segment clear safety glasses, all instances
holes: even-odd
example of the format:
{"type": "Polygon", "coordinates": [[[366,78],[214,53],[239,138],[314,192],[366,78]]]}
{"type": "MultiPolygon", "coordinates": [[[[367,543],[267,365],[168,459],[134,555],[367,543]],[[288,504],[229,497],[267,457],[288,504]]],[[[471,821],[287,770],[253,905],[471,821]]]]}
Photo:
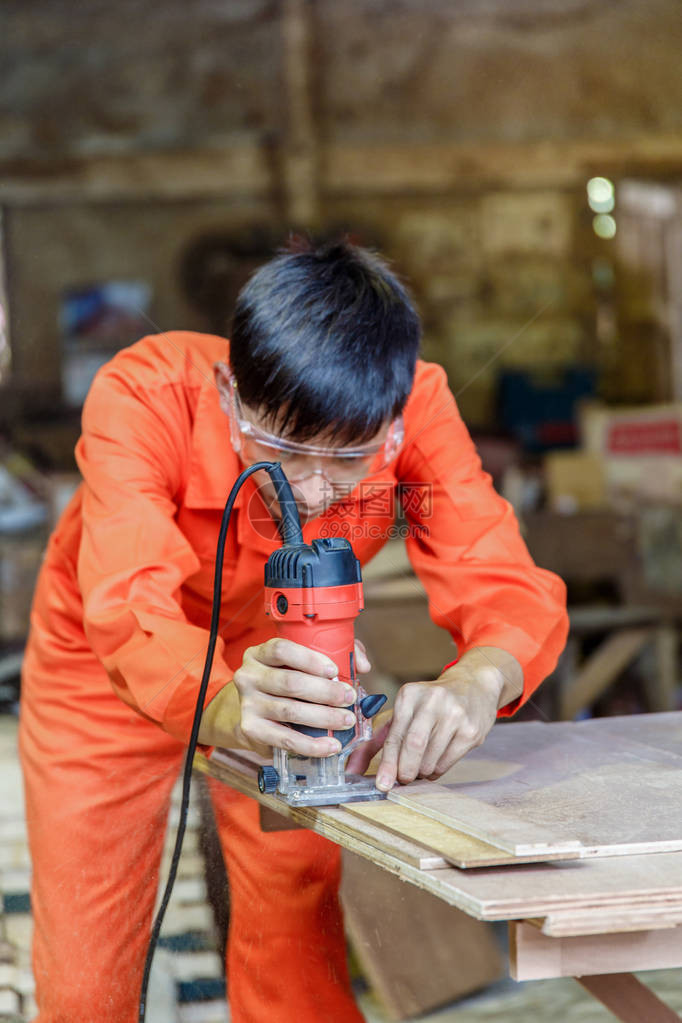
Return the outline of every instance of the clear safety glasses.
{"type": "Polygon", "coordinates": [[[404,438],[404,425],[401,415],[392,421],[384,440],[360,446],[340,448],[323,447],[291,441],[268,432],[252,423],[245,417],[237,389],[236,382],[230,374],[229,413],[232,444],[248,465],[260,460],[275,460],[280,461],[290,482],[299,482],[317,474],[322,476],[333,486],[354,485],[372,472],[376,472],[386,467],[398,453],[404,438]]]}

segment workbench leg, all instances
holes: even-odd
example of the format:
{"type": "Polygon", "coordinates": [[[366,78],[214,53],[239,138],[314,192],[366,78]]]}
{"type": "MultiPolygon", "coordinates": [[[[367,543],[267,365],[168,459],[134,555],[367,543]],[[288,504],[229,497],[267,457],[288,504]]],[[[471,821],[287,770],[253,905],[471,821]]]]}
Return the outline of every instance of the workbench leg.
{"type": "Polygon", "coordinates": [[[565,647],[559,658],[558,662],[550,680],[552,697],[552,720],[560,720],[567,693],[578,673],[579,649],[580,644],[577,637],[569,634],[565,647]]]}
{"type": "Polygon", "coordinates": [[[614,631],[586,658],[568,690],[564,692],[561,711],[561,720],[571,720],[581,711],[594,703],[617,678],[626,666],[640,654],[643,647],[653,638],[654,630],[649,627],[628,627],[614,631]]]}
{"type": "Polygon", "coordinates": [[[585,976],[575,978],[589,993],[603,1004],[623,1023],[682,1023],[682,1018],[658,998],[650,989],[630,973],[585,976]]]}
{"type": "Polygon", "coordinates": [[[654,641],[656,654],[656,668],[655,683],[651,688],[649,709],[653,712],[664,712],[676,709],[676,704],[678,681],[677,652],[678,639],[677,630],[674,624],[669,623],[656,629],[654,641]]]}

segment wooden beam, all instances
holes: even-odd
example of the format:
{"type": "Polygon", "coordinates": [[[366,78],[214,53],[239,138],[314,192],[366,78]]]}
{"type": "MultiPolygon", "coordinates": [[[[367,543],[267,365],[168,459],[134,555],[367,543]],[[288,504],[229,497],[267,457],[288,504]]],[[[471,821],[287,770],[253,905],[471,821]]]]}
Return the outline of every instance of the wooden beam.
{"type": "MultiPolygon", "coordinates": [[[[564,141],[528,143],[458,143],[414,144],[407,140],[401,145],[369,144],[338,140],[322,145],[313,129],[310,78],[290,68],[287,89],[299,98],[288,143],[292,178],[289,184],[297,194],[307,176],[322,203],[346,197],[430,196],[504,188],[532,189],[580,187],[593,172],[628,175],[653,173],[658,168],[682,171],[682,141],[679,135],[634,138],[627,140],[564,141]]],[[[61,158],[0,161],[0,190],[5,205],[124,199],[180,199],[249,197],[274,200],[280,185],[265,137],[237,132],[226,148],[207,151],[199,149],[100,156],[65,155],[61,158]]],[[[290,45],[290,55],[310,45],[310,35],[296,26],[290,45]]]]}
{"type": "MultiPolygon", "coordinates": [[[[682,925],[671,929],[561,937],[550,937],[527,921],[513,921],[509,924],[511,976],[518,981],[625,973],[636,970],[675,968],[682,966],[682,925]]],[[[641,1014],[638,1023],[650,1018],[645,1014],[641,1014]]]]}
{"type": "Polygon", "coordinates": [[[655,638],[656,664],[656,672],[653,680],[649,681],[648,692],[650,703],[649,709],[654,712],[675,711],[678,686],[678,668],[677,664],[678,634],[676,624],[670,623],[656,629],[655,638]]]}
{"type": "Polygon", "coordinates": [[[654,630],[648,627],[623,629],[609,636],[581,666],[579,673],[570,686],[566,687],[562,695],[561,718],[570,721],[578,712],[591,704],[611,685],[626,666],[654,636],[654,630]]]}
{"type": "Polygon", "coordinates": [[[306,227],[314,225],[319,216],[319,181],[316,134],[312,100],[312,18],[310,0],[284,0],[282,12],[283,57],[286,106],[285,134],[282,139],[282,173],[286,200],[285,217],[293,226],[306,227]]]}
{"type": "Polygon", "coordinates": [[[610,975],[576,978],[581,985],[594,997],[600,1001],[623,1023],[681,1023],[682,1018],[658,998],[650,989],[631,974],[610,975]]]}
{"type": "Polygon", "coordinates": [[[165,200],[228,199],[249,196],[256,199],[272,196],[272,174],[263,144],[238,138],[229,149],[212,151],[192,150],[89,157],[78,157],[42,162],[0,163],[0,192],[4,205],[31,205],[44,202],[55,203],[125,199],[133,201],[148,199],[165,200]]]}
{"type": "Polygon", "coordinates": [[[450,193],[464,189],[479,190],[492,187],[547,188],[565,188],[583,185],[594,172],[624,175],[645,174],[659,166],[682,168],[682,141],[678,133],[668,135],[646,136],[616,139],[566,140],[531,142],[449,143],[412,144],[409,139],[398,145],[348,143],[339,138],[328,145],[323,154],[323,185],[328,194],[359,194],[450,193]]]}

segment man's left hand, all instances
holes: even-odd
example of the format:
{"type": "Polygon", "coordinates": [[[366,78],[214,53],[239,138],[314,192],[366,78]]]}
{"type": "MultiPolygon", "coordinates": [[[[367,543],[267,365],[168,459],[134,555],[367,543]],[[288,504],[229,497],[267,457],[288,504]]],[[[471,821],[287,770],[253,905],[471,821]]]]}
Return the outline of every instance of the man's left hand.
{"type": "Polygon", "coordinates": [[[391,718],[383,723],[376,721],[377,731],[369,742],[352,753],[347,767],[351,771],[361,773],[366,769],[373,755],[384,746],[376,778],[377,788],[387,791],[398,781],[404,784],[419,778],[437,780],[471,749],[482,743],[495,722],[499,708],[521,694],[524,674],[517,660],[505,651],[490,647],[472,649],[435,681],[407,683],[399,690],[391,718]]]}

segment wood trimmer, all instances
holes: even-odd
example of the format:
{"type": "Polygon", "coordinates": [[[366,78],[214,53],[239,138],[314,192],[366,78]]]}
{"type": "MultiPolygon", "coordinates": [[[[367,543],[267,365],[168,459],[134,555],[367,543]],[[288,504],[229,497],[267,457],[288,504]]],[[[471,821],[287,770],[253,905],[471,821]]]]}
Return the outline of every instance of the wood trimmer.
{"type": "Polygon", "coordinates": [[[346,765],[351,752],[372,737],[372,719],[386,702],[384,694],[367,695],[359,684],[356,672],[354,622],[364,606],[360,564],[349,541],[343,538],[315,538],[310,545],[304,542],[297,507],[287,478],[279,463],[265,463],[276,490],[281,513],[279,525],[282,546],[271,554],[265,566],[265,610],[275,624],[278,635],[325,654],[338,666],[338,680],[352,686],[356,694],[354,703],[347,708],[355,713],[355,725],[345,730],[328,730],[295,724],[289,726],[311,736],[329,735],[341,743],[341,752],[321,758],[300,756],[281,749],[273,750],[273,764],[260,768],[258,782],[261,793],[274,793],[291,805],[327,805],[362,800],[386,798],[386,793],[376,789],[373,778],[346,773],[346,765]]]}

